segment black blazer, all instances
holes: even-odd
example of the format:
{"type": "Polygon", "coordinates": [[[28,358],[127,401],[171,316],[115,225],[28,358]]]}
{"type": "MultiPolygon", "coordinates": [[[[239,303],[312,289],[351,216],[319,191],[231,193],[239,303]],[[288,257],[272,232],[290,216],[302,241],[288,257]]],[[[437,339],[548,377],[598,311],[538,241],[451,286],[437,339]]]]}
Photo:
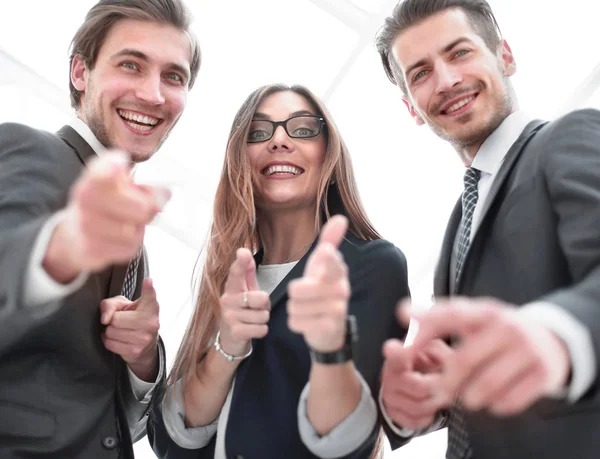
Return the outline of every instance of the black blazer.
{"type": "MultiPolygon", "coordinates": [[[[250,459],[315,458],[303,444],[298,433],[297,408],[301,392],[308,380],[311,363],[308,349],[302,336],[291,332],[287,327],[287,286],[291,280],[302,276],[310,250],[275,289],[270,296],[272,306],[268,334],[265,338],[253,340],[253,354],[238,367],[226,433],[226,457],[250,459]]],[[[380,384],[380,372],[383,364],[382,343],[390,337],[403,338],[406,332],[399,324],[395,316],[396,305],[399,300],[409,295],[405,257],[400,250],[385,240],[366,242],[348,234],[340,249],[349,268],[352,291],[348,312],[357,318],[359,338],[354,360],[356,367],[369,385],[373,397],[377,400],[380,384]]],[[[216,435],[205,448],[197,450],[184,449],[175,444],[166,432],[159,403],[157,404],[148,423],[148,436],[158,458],[179,459],[197,458],[213,459],[216,435]]],[[[371,453],[380,428],[378,424],[369,439],[347,459],[367,459],[371,453]]],[[[256,255],[257,264],[261,262],[262,253],[256,255]]]]}
{"type": "MultiPolygon", "coordinates": [[[[30,308],[23,304],[24,279],[34,243],[40,230],[52,214],[66,206],[69,190],[89,159],[95,155],[92,149],[71,127],[63,127],[57,135],[14,124],[2,124],[0,128],[0,281],[0,458],[7,459],[23,457],[117,459],[118,447],[122,450],[122,458],[134,458],[127,418],[143,421],[147,406],[131,402],[132,392],[124,363],[121,358],[105,349],[100,339],[101,331],[99,308],[100,300],[120,294],[127,266],[118,266],[90,276],[84,286],[62,301],[30,308]]],[[[146,270],[146,262],[142,260],[137,277],[142,279],[146,270]]],[[[141,294],[141,282],[138,282],[136,297],[141,294]]]]}
{"type": "MultiPolygon", "coordinates": [[[[509,151],[492,186],[482,213],[482,218],[464,262],[457,294],[469,296],[491,296],[521,306],[534,301],[547,301],[564,309],[589,328],[594,338],[595,355],[600,357],[600,111],[583,110],[571,113],[551,123],[531,122],[509,151]]],[[[468,414],[466,421],[476,459],[516,459],[551,458],[596,459],[600,450],[600,402],[597,379],[588,392],[578,403],[544,400],[522,415],[508,418],[496,418],[481,412],[468,414]]],[[[460,200],[451,216],[435,278],[435,295],[448,296],[450,255],[461,217],[460,200]]]]}

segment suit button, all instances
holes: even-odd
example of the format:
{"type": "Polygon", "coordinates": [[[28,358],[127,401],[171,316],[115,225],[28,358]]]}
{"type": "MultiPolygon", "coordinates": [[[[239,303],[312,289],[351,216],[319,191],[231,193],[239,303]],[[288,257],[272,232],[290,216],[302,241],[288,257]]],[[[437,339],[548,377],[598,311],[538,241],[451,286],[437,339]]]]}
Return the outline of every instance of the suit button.
{"type": "Polygon", "coordinates": [[[112,436],[107,436],[102,439],[102,442],[103,446],[107,449],[114,449],[116,448],[118,443],[116,438],[112,436]]]}

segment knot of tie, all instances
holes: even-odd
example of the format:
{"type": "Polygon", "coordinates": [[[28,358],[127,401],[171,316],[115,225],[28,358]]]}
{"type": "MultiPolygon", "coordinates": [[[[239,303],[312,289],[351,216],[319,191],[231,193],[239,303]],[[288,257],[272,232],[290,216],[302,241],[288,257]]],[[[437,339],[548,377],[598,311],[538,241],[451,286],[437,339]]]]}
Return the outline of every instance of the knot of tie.
{"type": "Polygon", "coordinates": [[[471,167],[470,167],[466,169],[464,176],[464,181],[465,189],[469,188],[470,187],[476,187],[481,175],[481,171],[475,168],[471,167]]]}

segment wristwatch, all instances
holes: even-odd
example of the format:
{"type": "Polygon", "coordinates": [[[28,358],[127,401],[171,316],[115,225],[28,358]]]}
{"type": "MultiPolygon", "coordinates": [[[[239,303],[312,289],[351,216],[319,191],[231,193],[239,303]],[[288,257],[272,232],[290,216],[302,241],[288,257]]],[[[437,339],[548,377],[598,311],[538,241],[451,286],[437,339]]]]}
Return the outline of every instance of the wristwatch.
{"type": "Polygon", "coordinates": [[[311,359],[314,362],[325,364],[340,364],[352,360],[353,356],[353,349],[354,345],[358,340],[358,331],[356,319],[354,315],[348,315],[346,321],[346,333],[344,345],[340,350],[331,352],[320,352],[313,349],[309,348],[311,359]]]}

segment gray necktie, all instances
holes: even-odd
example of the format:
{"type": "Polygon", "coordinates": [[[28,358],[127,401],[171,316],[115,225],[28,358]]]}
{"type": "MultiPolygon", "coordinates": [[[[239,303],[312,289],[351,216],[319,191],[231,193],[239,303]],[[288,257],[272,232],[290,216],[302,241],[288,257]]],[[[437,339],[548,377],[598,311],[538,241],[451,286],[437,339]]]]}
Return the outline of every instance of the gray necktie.
{"type": "MultiPolygon", "coordinates": [[[[454,286],[454,294],[456,292],[462,269],[464,260],[470,244],[471,229],[473,213],[478,199],[478,183],[480,176],[480,171],[474,168],[468,168],[465,173],[464,180],[464,190],[462,196],[462,216],[459,234],[454,286]]],[[[471,459],[473,455],[469,442],[468,434],[464,418],[464,410],[460,404],[456,402],[450,411],[448,417],[448,445],[446,458],[451,459],[471,459]]]]}

